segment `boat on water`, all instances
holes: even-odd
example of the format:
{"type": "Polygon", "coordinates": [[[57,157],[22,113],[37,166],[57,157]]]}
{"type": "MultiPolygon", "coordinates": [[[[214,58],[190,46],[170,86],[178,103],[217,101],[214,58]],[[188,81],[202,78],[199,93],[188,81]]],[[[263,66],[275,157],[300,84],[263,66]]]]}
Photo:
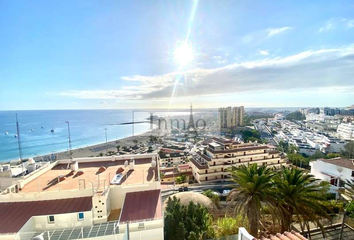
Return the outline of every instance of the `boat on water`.
{"type": "Polygon", "coordinates": [[[31,131],[32,132],[35,130],[32,128],[31,131]]]}
{"type": "Polygon", "coordinates": [[[16,135],[15,133],[14,138],[17,138],[17,134],[16,135]]]}
{"type": "Polygon", "coordinates": [[[51,129],[50,132],[54,133],[56,131],[53,129],[51,129]]]}
{"type": "Polygon", "coordinates": [[[6,132],[5,131],[5,135],[8,135],[10,133],[6,132]]]}
{"type": "Polygon", "coordinates": [[[42,129],[44,129],[43,125],[41,128],[42,129]]]}

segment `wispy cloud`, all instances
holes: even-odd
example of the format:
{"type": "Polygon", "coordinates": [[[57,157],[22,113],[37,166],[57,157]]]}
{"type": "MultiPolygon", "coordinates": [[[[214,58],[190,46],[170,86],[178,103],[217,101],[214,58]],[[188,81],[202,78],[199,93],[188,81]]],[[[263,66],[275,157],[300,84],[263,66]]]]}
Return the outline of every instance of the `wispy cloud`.
{"type": "Polygon", "coordinates": [[[226,56],[224,59],[223,57],[218,55],[219,56],[213,56],[213,59],[219,64],[223,64],[227,63],[227,56],[230,55],[228,53],[224,55],[226,56]]]}
{"type": "Polygon", "coordinates": [[[354,76],[354,45],[344,47],[301,52],[297,54],[285,57],[268,58],[263,60],[251,61],[229,64],[223,67],[208,69],[200,68],[196,68],[180,74],[176,72],[155,76],[143,76],[139,75],[122,77],[126,81],[139,83],[132,86],[127,86],[117,90],[85,90],[81,91],[77,90],[60,93],[60,95],[81,98],[108,99],[112,98],[125,100],[168,99],[175,86],[179,89],[176,94],[177,97],[186,97],[201,96],[205,95],[262,91],[284,91],[291,90],[302,91],[312,89],[354,89],[354,83],[351,76],[354,76]]]}
{"type": "Polygon", "coordinates": [[[324,25],[326,26],[321,27],[319,30],[319,32],[325,32],[333,29],[334,27],[334,23],[333,22],[329,22],[324,25]]]}
{"type": "Polygon", "coordinates": [[[283,32],[288,30],[292,28],[288,27],[283,27],[281,28],[271,28],[267,29],[268,36],[272,36],[283,32]]]}
{"type": "Polygon", "coordinates": [[[258,52],[260,55],[267,56],[269,55],[269,52],[264,50],[262,50],[258,52]]]}
{"type": "Polygon", "coordinates": [[[249,43],[253,42],[259,43],[263,42],[263,41],[281,33],[291,29],[292,28],[287,26],[285,27],[277,28],[273,28],[263,29],[258,31],[252,32],[242,37],[242,42],[245,43],[249,43]]]}
{"type": "Polygon", "coordinates": [[[354,28],[354,19],[352,19],[348,21],[347,26],[349,28],[354,28]]]}
{"type": "Polygon", "coordinates": [[[341,29],[343,30],[354,27],[354,19],[338,18],[331,18],[325,22],[324,26],[323,26],[318,30],[321,34],[322,33],[330,31],[337,29],[341,29]]]}

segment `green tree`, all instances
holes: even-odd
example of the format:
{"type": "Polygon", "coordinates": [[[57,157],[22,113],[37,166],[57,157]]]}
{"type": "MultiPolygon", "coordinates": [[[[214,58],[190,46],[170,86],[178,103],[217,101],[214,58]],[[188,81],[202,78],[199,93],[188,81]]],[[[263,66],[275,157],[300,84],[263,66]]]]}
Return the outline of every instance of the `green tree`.
{"type": "Polygon", "coordinates": [[[288,153],[289,145],[287,142],[281,141],[280,141],[277,147],[278,150],[282,152],[288,153]]]}
{"type": "Polygon", "coordinates": [[[120,145],[117,145],[116,147],[117,151],[118,153],[120,149],[120,145]]]}
{"type": "Polygon", "coordinates": [[[212,217],[209,213],[206,207],[199,204],[195,204],[191,201],[188,206],[183,206],[180,202],[180,200],[175,197],[168,199],[165,214],[165,224],[164,231],[165,239],[172,240],[186,240],[184,239],[193,240],[205,239],[213,236],[213,232],[211,228],[212,221],[212,217]]]}
{"type": "Polygon", "coordinates": [[[134,139],[133,142],[136,146],[138,142],[138,140],[136,139],[134,139]]]}
{"type": "Polygon", "coordinates": [[[318,150],[316,150],[316,152],[308,158],[312,159],[310,160],[316,160],[321,158],[325,158],[326,156],[325,154],[318,150]]]}
{"type": "Polygon", "coordinates": [[[354,141],[351,141],[347,143],[344,147],[345,150],[342,152],[343,156],[349,159],[354,159],[354,141]]]}
{"type": "Polygon", "coordinates": [[[304,168],[309,168],[309,159],[306,158],[300,154],[288,154],[287,156],[289,160],[293,165],[304,168]]]}
{"type": "Polygon", "coordinates": [[[298,111],[296,111],[291,113],[287,115],[286,114],[286,119],[291,121],[298,120],[305,120],[305,116],[300,112],[298,111]]]}
{"type": "Polygon", "coordinates": [[[216,221],[216,225],[215,234],[217,238],[219,238],[227,236],[234,235],[238,234],[238,230],[241,226],[242,227],[248,228],[248,219],[240,214],[233,218],[231,217],[220,218],[216,221]]]}
{"type": "Polygon", "coordinates": [[[329,159],[334,158],[341,157],[341,154],[339,153],[328,153],[325,158],[329,159]]]}
{"type": "Polygon", "coordinates": [[[212,200],[212,201],[215,205],[215,206],[219,208],[220,206],[220,199],[219,195],[216,194],[216,193],[209,189],[210,190],[203,191],[203,193],[202,194],[206,196],[210,199],[212,200]]]}
{"type": "Polygon", "coordinates": [[[345,208],[350,218],[354,218],[354,201],[352,201],[348,203],[345,208]]]}
{"type": "Polygon", "coordinates": [[[229,207],[233,208],[235,217],[239,212],[245,212],[250,224],[250,234],[254,236],[258,236],[261,205],[272,206],[276,205],[274,201],[276,193],[274,187],[273,179],[275,172],[265,166],[258,167],[256,163],[248,166],[242,165],[237,168],[233,167],[230,172],[233,180],[236,184],[229,194],[227,199],[229,203],[229,207]]]}
{"type": "Polygon", "coordinates": [[[259,142],[263,141],[261,139],[260,133],[256,130],[245,130],[241,132],[243,140],[246,142],[252,141],[256,141],[256,139],[259,142]]]}
{"type": "Polygon", "coordinates": [[[299,222],[304,223],[300,225],[304,228],[306,225],[309,229],[309,221],[314,222],[317,226],[322,227],[320,220],[322,218],[329,218],[328,214],[329,210],[326,204],[326,199],[325,197],[328,190],[327,185],[321,185],[318,179],[315,179],[313,175],[307,173],[300,169],[282,167],[282,171],[280,171],[275,178],[278,194],[277,194],[279,206],[276,206],[280,213],[282,231],[291,231],[291,225],[295,216],[299,222]]]}
{"type": "Polygon", "coordinates": [[[186,176],[184,175],[180,175],[182,176],[179,176],[175,178],[175,182],[178,184],[182,184],[186,182],[186,176]]]}

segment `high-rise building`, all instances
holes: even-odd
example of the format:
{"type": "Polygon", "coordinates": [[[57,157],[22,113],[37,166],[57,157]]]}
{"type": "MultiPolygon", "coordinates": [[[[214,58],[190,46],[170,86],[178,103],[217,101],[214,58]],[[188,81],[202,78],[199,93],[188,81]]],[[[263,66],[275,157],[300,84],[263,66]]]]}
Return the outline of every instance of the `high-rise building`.
{"type": "Polygon", "coordinates": [[[239,106],[241,107],[235,107],[219,108],[218,113],[219,111],[219,126],[221,129],[237,127],[245,125],[244,124],[243,118],[244,120],[244,106],[239,106]]]}

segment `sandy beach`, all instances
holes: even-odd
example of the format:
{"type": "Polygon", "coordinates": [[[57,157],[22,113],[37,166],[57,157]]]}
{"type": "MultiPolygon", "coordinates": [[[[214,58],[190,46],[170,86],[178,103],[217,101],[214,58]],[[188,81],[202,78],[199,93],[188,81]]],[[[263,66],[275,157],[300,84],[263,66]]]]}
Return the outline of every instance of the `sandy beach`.
{"type": "Polygon", "coordinates": [[[151,130],[144,133],[124,138],[118,139],[111,141],[106,142],[108,143],[101,143],[75,149],[72,150],[72,155],[70,155],[70,151],[64,151],[56,153],[39,156],[34,157],[35,160],[46,161],[53,160],[52,154],[57,159],[80,158],[87,157],[95,157],[105,155],[110,152],[117,152],[117,146],[121,146],[119,149],[121,153],[125,147],[129,149],[136,145],[145,144],[149,142],[149,138],[151,135],[156,136],[159,134],[159,130],[151,130]]]}

